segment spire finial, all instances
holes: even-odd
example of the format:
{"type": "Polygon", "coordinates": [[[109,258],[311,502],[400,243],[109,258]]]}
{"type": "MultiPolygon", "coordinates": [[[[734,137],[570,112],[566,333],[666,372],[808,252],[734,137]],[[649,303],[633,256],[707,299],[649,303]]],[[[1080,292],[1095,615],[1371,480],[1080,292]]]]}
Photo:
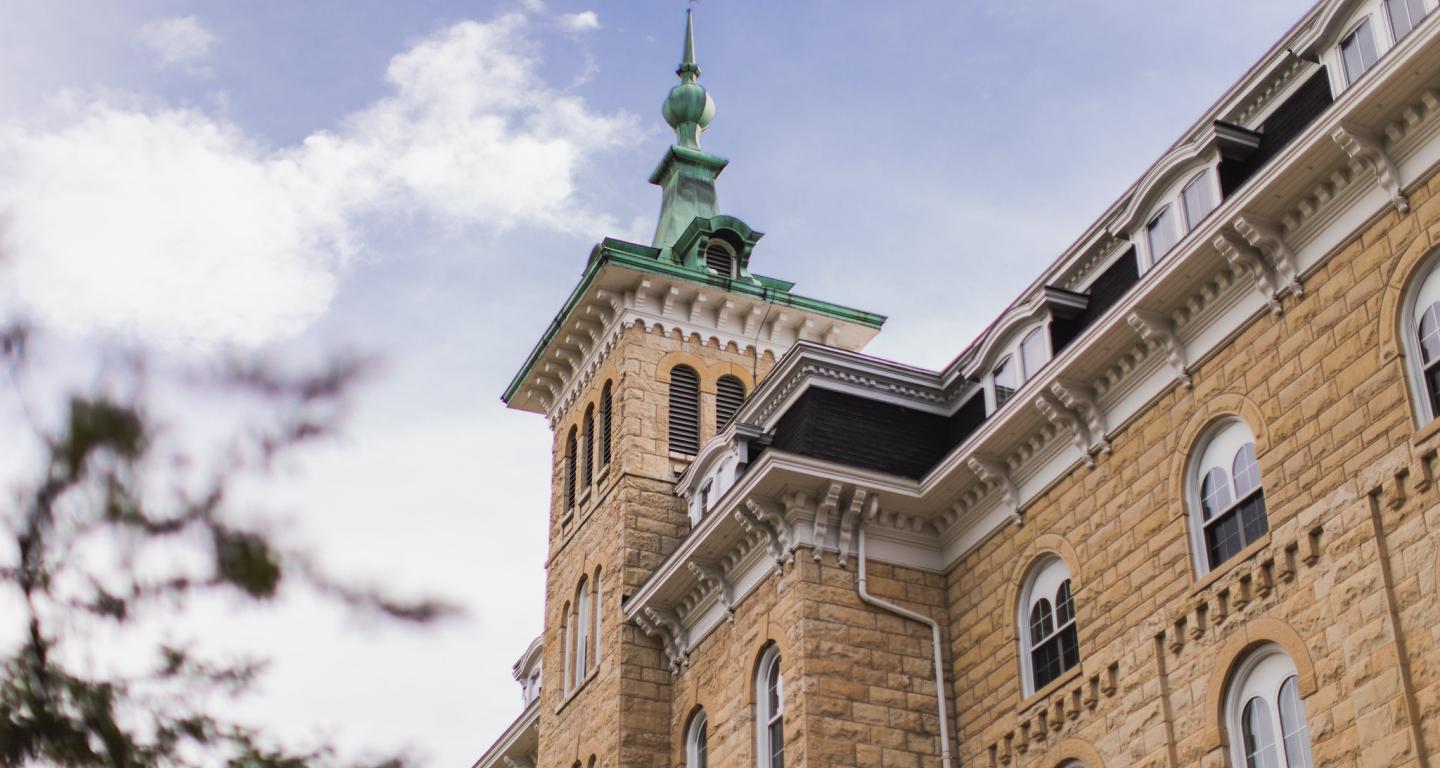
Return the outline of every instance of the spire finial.
{"type": "Polygon", "coordinates": [[[700,149],[699,135],[714,117],[715,105],[705,88],[696,82],[700,75],[700,70],[695,60],[693,10],[687,9],[686,29],[681,63],[676,72],[682,82],[671,90],[663,105],[662,113],[667,123],[677,132],[677,146],[696,150],[700,149]]]}

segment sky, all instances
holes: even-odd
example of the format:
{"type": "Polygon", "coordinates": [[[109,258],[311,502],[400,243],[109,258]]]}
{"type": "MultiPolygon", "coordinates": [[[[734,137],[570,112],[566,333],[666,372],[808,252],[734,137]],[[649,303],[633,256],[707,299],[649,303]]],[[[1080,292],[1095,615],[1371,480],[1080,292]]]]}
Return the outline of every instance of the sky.
{"type": "MultiPolygon", "coordinates": [[[[269,653],[274,663],[242,715],[298,739],[325,734],[353,754],[409,747],[437,766],[470,765],[522,708],[509,668],[541,628],[551,434],[543,416],[507,411],[498,397],[580,275],[591,245],[605,235],[649,242],[660,196],[645,180],[673,137],[658,114],[678,63],[685,7],[696,8],[697,58],[718,109],[703,146],[732,160],[719,182],[720,207],[766,233],[751,262],[757,272],[797,282],[796,292],[890,316],[868,353],[934,368],[945,365],[1304,13],[1305,0],[1093,0],[842,2],[831,0],[644,0],[220,1],[0,0],[0,319],[22,315],[38,325],[59,368],[101,343],[139,344],[171,359],[202,361],[239,352],[312,359],[339,350],[368,354],[382,365],[358,392],[346,432],[255,493],[334,571],[460,602],[467,614],[429,633],[369,623],[296,595],[266,613],[207,608],[194,629],[206,642],[269,653]]],[[[18,399],[0,379],[0,434],[19,423],[18,399]]]]}

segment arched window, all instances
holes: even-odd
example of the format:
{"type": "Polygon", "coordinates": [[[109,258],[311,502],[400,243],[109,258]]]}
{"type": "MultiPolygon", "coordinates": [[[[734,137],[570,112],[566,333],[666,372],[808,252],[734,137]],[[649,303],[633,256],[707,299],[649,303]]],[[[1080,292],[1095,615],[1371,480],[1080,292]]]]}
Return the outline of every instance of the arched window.
{"type": "Polygon", "coordinates": [[[594,409],[593,405],[586,408],[583,424],[584,428],[583,435],[583,486],[588,487],[593,484],[594,470],[594,409]]]}
{"type": "Polygon", "coordinates": [[[745,386],[738,378],[728,375],[720,377],[717,382],[716,413],[716,424],[717,430],[723,428],[737,413],[745,398],[745,386]]]}
{"type": "Polygon", "coordinates": [[[704,710],[700,709],[692,715],[686,736],[686,768],[707,768],[708,760],[708,747],[707,743],[708,731],[708,719],[704,710]]]}
{"type": "Polygon", "coordinates": [[[1216,568],[1262,537],[1269,530],[1260,470],[1256,457],[1253,436],[1245,423],[1237,419],[1230,419],[1220,423],[1210,431],[1192,462],[1192,470],[1189,474],[1191,526],[1197,551],[1204,554],[1196,558],[1202,573],[1216,568]]]}
{"type": "Polygon", "coordinates": [[[1237,671],[1226,698],[1226,719],[1230,741],[1232,765],[1268,768],[1313,768],[1308,729],[1299,692],[1299,679],[1293,662],[1278,646],[1268,645],[1249,655],[1237,671]]]}
{"type": "Polygon", "coordinates": [[[576,499],[576,470],[577,430],[573,426],[569,431],[566,441],[564,473],[565,491],[565,505],[567,510],[574,508],[576,499]]]}
{"type": "Polygon", "coordinates": [[[593,658],[592,665],[598,669],[601,657],[602,627],[603,614],[602,609],[602,569],[597,567],[593,575],[594,603],[593,607],[594,619],[594,630],[593,635],[594,639],[593,658]]]}
{"type": "Polygon", "coordinates": [[[592,623],[590,586],[587,578],[582,576],[576,592],[576,611],[575,622],[576,630],[574,672],[576,686],[584,681],[589,671],[588,662],[592,623]]]}
{"type": "Polygon", "coordinates": [[[600,446],[601,466],[609,466],[611,459],[612,390],[612,382],[607,381],[602,388],[600,410],[600,431],[601,439],[600,446]]]}
{"type": "Polygon", "coordinates": [[[1035,566],[1027,578],[1020,607],[1022,614],[1018,617],[1024,664],[1024,690],[1027,695],[1043,688],[1079,664],[1078,639],[1075,608],[1072,596],[1070,574],[1061,558],[1050,556],[1035,566]]]}
{"type": "Polygon", "coordinates": [[[699,447],[699,378],[694,369],[680,364],[672,369],[669,391],[669,450],[683,454],[692,455],[697,454],[699,447]]]}
{"type": "Polygon", "coordinates": [[[783,714],[784,710],[783,689],[780,667],[780,656],[778,646],[770,645],[762,655],[757,669],[756,688],[756,720],[757,768],[783,768],[784,759],[783,714]]]}
{"type": "Polygon", "coordinates": [[[561,677],[562,690],[567,693],[572,690],[573,670],[572,656],[574,649],[574,640],[573,635],[574,623],[571,617],[571,603],[567,601],[562,608],[561,647],[562,654],[561,659],[562,664],[561,677]]]}
{"type": "Polygon", "coordinates": [[[1420,421],[1423,425],[1440,416],[1440,267],[1438,263],[1411,292],[1404,334],[1410,367],[1416,390],[1420,395],[1420,421]]]}
{"type": "Polygon", "coordinates": [[[717,239],[713,239],[708,242],[704,252],[705,264],[707,268],[722,277],[731,278],[735,276],[734,271],[735,259],[733,250],[724,241],[717,239]]]}

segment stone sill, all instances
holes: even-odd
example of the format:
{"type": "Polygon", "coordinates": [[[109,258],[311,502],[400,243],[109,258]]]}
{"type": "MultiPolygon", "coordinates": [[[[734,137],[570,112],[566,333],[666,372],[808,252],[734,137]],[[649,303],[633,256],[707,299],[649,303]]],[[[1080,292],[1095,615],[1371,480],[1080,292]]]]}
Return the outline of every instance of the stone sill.
{"type": "Polygon", "coordinates": [[[1267,548],[1271,541],[1272,531],[1268,530],[1264,535],[1244,548],[1234,556],[1217,568],[1194,580],[1188,594],[1193,596],[1207,588],[1235,569],[1238,565],[1251,559],[1259,552],[1267,548]]]}
{"type": "Polygon", "coordinates": [[[1082,676],[1083,663],[1076,665],[1045,686],[1021,700],[1017,709],[1017,713],[1020,719],[1024,719],[1030,709],[1043,702],[1056,691],[1066,687],[1082,676]]]}
{"type": "Polygon", "coordinates": [[[1419,446],[1428,442],[1438,434],[1440,434],[1440,418],[1436,418],[1418,430],[1412,439],[1414,445],[1419,446]]]}
{"type": "Polygon", "coordinates": [[[556,705],[555,713],[558,714],[585,689],[588,684],[598,676],[598,665],[591,669],[578,685],[565,694],[561,701],[556,705]]]}

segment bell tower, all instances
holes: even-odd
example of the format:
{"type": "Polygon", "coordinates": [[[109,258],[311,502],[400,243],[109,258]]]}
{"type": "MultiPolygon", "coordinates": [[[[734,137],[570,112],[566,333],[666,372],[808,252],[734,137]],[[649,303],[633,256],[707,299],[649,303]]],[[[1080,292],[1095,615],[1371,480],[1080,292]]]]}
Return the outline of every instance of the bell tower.
{"type": "Polygon", "coordinates": [[[508,407],[546,415],[552,430],[552,482],[537,759],[539,768],[666,766],[672,757],[670,663],[664,650],[666,615],[653,616],[643,627],[625,623],[620,606],[687,537],[690,525],[683,502],[674,495],[674,482],[706,441],[723,431],[728,416],[789,348],[801,340],[857,350],[880,330],[884,317],[793,294],[792,283],[752,273],[752,255],[763,234],[720,210],[715,182],[729,161],[701,149],[701,135],[716,116],[714,101],[699,81],[692,16],[688,11],[679,80],[663,103],[662,114],[677,136],[649,178],[662,189],[661,211],[651,245],[606,238],[592,249],[578,282],[502,396],[508,407]]]}

